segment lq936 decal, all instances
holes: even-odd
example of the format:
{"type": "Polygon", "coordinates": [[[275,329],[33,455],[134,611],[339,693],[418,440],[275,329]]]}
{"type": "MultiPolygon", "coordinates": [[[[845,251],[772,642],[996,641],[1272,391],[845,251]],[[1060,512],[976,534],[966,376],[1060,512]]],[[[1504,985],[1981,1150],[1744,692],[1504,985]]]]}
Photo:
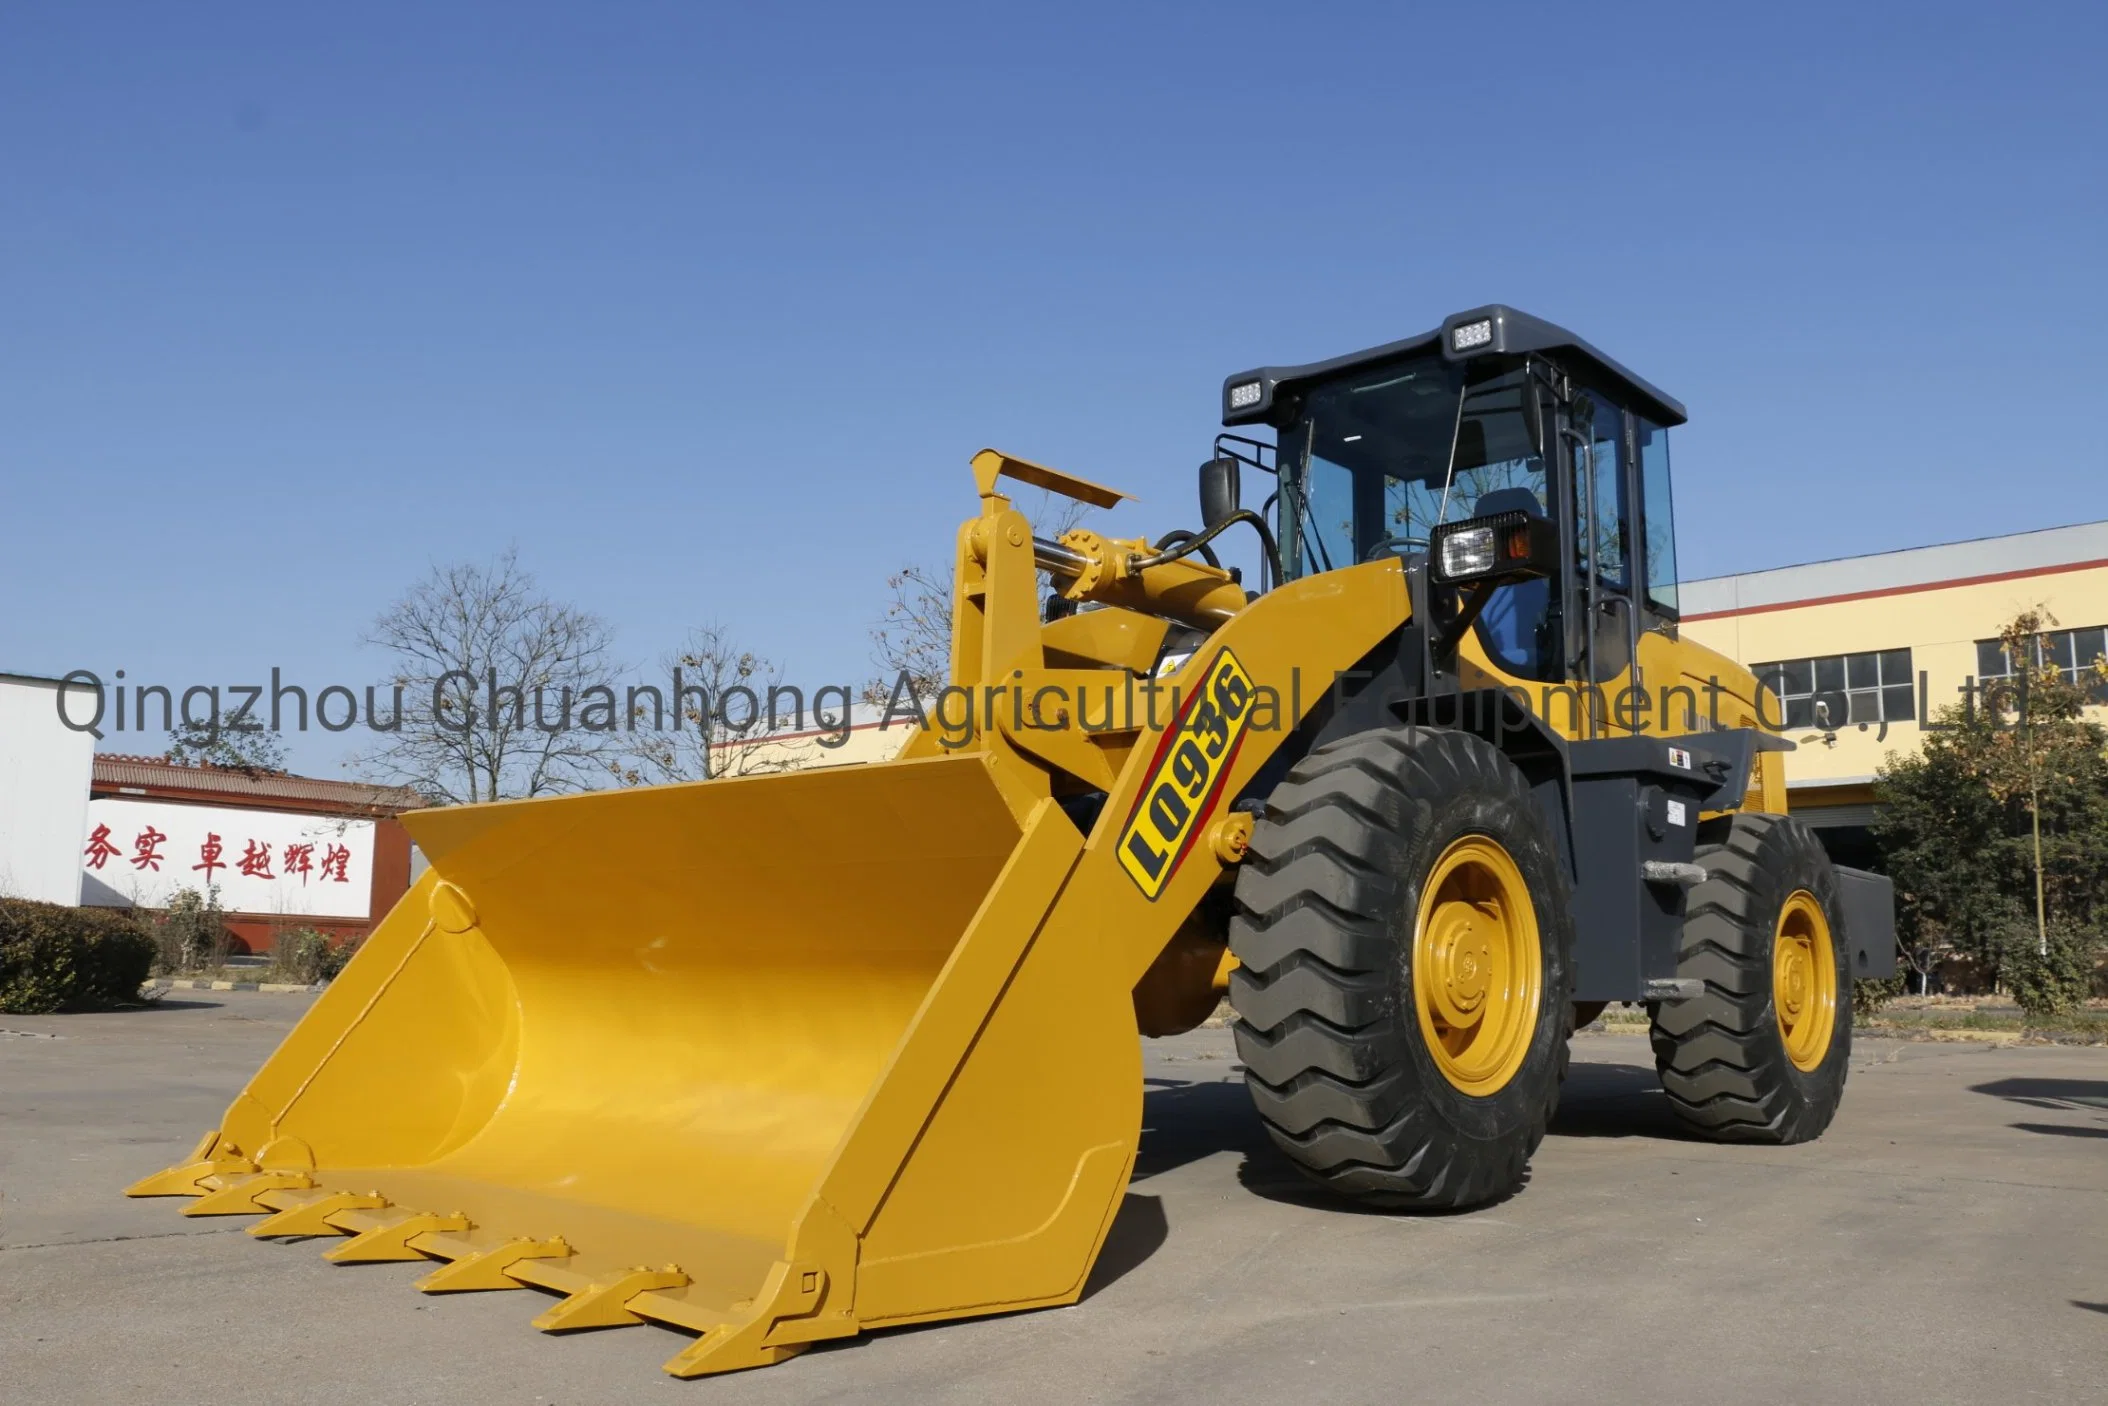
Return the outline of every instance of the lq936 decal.
{"type": "Polygon", "coordinates": [[[1254,683],[1237,658],[1226,648],[1217,655],[1200,686],[1183,703],[1159,745],[1132,811],[1118,839],[1118,856],[1122,865],[1148,899],[1156,900],[1191,848],[1202,825],[1217,803],[1251,716],[1254,683]]]}

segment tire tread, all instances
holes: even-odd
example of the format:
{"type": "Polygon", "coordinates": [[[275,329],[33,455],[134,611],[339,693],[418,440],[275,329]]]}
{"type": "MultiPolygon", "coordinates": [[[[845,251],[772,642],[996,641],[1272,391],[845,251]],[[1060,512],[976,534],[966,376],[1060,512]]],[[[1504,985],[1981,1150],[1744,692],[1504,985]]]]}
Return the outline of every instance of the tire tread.
{"type": "Polygon", "coordinates": [[[1837,1024],[1829,1057],[1814,1072],[1805,1075],[1790,1063],[1777,1030],[1770,970],[1775,904],[1795,888],[1811,888],[1834,915],[1834,882],[1825,853],[1807,826],[1787,816],[1739,812],[1716,841],[1699,845],[1695,859],[1708,876],[1688,897],[1677,975],[1703,980],[1702,996],[1658,1004],[1652,1014],[1650,1037],[1658,1072],[1670,1106],[1687,1129],[1709,1140],[1779,1144],[1804,1142],[1820,1135],[1834,1116],[1850,1058],[1850,984],[1842,964],[1845,937],[1833,918],[1832,939],[1840,962],[1837,1024]]]}
{"type": "MultiPolygon", "coordinates": [[[[1551,1115],[1567,1062],[1562,1040],[1547,1090],[1519,1135],[1480,1141],[1464,1138],[1433,1113],[1400,1058],[1405,1023],[1418,1020],[1394,990],[1399,943],[1384,915],[1399,908],[1407,837],[1427,825],[1435,801],[1467,792],[1490,794],[1535,816],[1528,784],[1512,762],[1477,737],[1449,731],[1397,728],[1361,733],[1318,747],[1296,764],[1270,798],[1237,884],[1229,941],[1241,965],[1230,977],[1233,1034],[1252,1099],[1273,1140],[1307,1176],[1341,1195],[1385,1207],[1458,1208],[1496,1199],[1517,1190],[1551,1115]]],[[[1544,941],[1565,941],[1567,896],[1561,892],[1537,897],[1544,941]]],[[[1543,998],[1564,1003],[1569,962],[1563,947],[1556,967],[1563,985],[1543,998]]]]}

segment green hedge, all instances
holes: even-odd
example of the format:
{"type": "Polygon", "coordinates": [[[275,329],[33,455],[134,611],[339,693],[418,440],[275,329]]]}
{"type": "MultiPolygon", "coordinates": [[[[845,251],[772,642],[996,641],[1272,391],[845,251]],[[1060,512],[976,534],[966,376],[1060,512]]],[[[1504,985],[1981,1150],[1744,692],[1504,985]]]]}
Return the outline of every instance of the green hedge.
{"type": "Polygon", "coordinates": [[[109,909],[69,907],[25,900],[0,898],[0,1013],[38,1013],[103,1009],[136,1002],[155,955],[155,942],[128,913],[109,909]]]}

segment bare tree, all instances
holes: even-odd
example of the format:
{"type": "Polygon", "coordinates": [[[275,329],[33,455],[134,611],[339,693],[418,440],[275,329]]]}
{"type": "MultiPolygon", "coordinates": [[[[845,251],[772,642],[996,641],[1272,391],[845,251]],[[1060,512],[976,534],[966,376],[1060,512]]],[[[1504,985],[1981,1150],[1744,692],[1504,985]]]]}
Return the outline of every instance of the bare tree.
{"type": "MultiPolygon", "coordinates": [[[[903,676],[917,697],[927,702],[949,682],[954,569],[948,561],[941,565],[908,565],[887,580],[888,598],[881,616],[872,629],[873,661],[881,673],[862,690],[865,702],[883,707],[892,699],[903,676]]],[[[1091,511],[1088,505],[1042,491],[1035,511],[1028,512],[1038,535],[1055,538],[1083,524],[1091,511]]],[[[1051,579],[1042,571],[1038,585],[1042,593],[1051,589],[1051,579]]]]}
{"type": "Polygon", "coordinates": [[[797,764],[791,751],[770,735],[804,723],[805,700],[784,686],[782,670],[775,662],[742,647],[725,624],[714,622],[694,629],[681,649],[663,660],[663,678],[650,689],[632,692],[630,724],[635,730],[625,758],[608,763],[612,774],[625,785],[656,784],[746,775],[790,769],[797,764]]]}
{"type": "Polygon", "coordinates": [[[621,720],[613,686],[612,629],[598,617],[543,596],[510,549],[492,562],[438,566],[378,618],[364,640],[393,654],[392,682],[402,690],[398,726],[361,760],[369,770],[416,789],[440,803],[461,803],[534,796],[585,788],[606,777],[605,758],[616,748],[621,720]]]}
{"type": "Polygon", "coordinates": [[[872,628],[873,660],[882,673],[864,689],[865,702],[882,707],[893,694],[903,675],[918,698],[931,698],[948,683],[954,572],[948,567],[908,566],[887,578],[888,598],[880,621],[872,628]]]}

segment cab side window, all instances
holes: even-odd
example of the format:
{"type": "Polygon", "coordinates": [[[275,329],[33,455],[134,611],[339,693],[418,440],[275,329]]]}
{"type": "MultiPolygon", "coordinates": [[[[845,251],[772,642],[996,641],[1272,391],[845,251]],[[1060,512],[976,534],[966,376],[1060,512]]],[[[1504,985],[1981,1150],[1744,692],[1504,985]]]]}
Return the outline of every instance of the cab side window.
{"type": "Polygon", "coordinates": [[[1657,611],[1673,616],[1678,610],[1677,577],[1668,430],[1643,418],[1636,419],[1636,430],[1643,495],[1642,514],[1645,550],[1645,580],[1647,603],[1657,611]]]}
{"type": "Polygon", "coordinates": [[[1593,414],[1575,428],[1584,432],[1589,451],[1585,458],[1578,452],[1575,457],[1575,523],[1589,525],[1577,535],[1578,566],[1585,570],[1592,541],[1598,578],[1606,585],[1621,591],[1629,589],[1629,509],[1625,499],[1625,460],[1624,415],[1622,409],[1600,393],[1587,393],[1593,414]]]}
{"type": "MultiPolygon", "coordinates": [[[[1471,385],[1461,406],[1453,460],[1451,517],[1481,516],[1523,508],[1544,515],[1552,499],[1545,463],[1522,398],[1538,393],[1524,372],[1516,370],[1471,385]]],[[[1557,680],[1563,672],[1561,651],[1552,631],[1552,582],[1537,579],[1495,589],[1480,615],[1478,636],[1491,662],[1504,672],[1528,679],[1557,680]]]]}

